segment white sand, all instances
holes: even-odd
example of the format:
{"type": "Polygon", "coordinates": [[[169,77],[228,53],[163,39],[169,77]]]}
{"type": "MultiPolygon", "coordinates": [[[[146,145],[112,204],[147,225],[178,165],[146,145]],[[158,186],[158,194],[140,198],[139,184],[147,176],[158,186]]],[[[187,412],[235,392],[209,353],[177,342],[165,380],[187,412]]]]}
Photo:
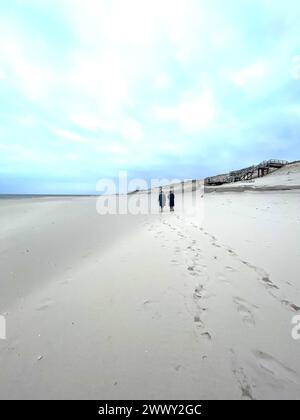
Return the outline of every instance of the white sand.
{"type": "Polygon", "coordinates": [[[179,209],[173,214],[145,216],[97,216],[95,198],[0,200],[1,234],[0,313],[7,313],[7,340],[0,340],[0,398],[50,398],[135,399],[161,398],[180,399],[300,398],[300,342],[291,339],[292,319],[300,305],[300,211],[300,190],[280,192],[250,192],[205,195],[205,216],[203,226],[197,216],[187,216],[179,209]]]}

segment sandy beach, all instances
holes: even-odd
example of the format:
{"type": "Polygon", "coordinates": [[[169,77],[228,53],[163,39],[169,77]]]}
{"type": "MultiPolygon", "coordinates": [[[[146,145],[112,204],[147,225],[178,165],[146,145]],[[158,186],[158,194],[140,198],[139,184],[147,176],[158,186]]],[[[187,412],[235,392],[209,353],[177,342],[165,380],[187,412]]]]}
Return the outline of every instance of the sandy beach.
{"type": "Polygon", "coordinates": [[[242,191],[238,183],[233,186],[238,190],[220,192],[221,186],[204,195],[204,220],[176,208],[174,214],[168,213],[149,215],[99,215],[96,211],[96,197],[64,198],[1,199],[0,204],[1,231],[0,235],[1,283],[0,312],[7,320],[7,340],[0,340],[0,399],[277,399],[300,398],[300,341],[292,338],[292,318],[300,312],[300,213],[299,164],[288,167],[254,182],[254,186],[266,182],[270,190],[242,191]],[[277,188],[292,184],[295,189],[277,188]]]}

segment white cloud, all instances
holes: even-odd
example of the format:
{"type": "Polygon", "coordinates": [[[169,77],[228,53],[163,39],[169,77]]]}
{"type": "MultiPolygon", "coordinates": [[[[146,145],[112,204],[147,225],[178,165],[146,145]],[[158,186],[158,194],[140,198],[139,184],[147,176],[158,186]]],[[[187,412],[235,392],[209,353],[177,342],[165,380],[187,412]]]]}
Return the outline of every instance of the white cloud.
{"type": "Polygon", "coordinates": [[[127,148],[120,144],[108,144],[110,145],[106,145],[98,146],[97,145],[96,150],[101,153],[116,154],[123,154],[127,152],[127,148]]]}
{"type": "Polygon", "coordinates": [[[66,155],[66,159],[72,162],[75,162],[79,160],[80,158],[80,156],[78,154],[70,153],[66,155]]]}
{"type": "Polygon", "coordinates": [[[70,90],[74,92],[78,95],[78,102],[83,97],[93,102],[96,107],[107,114],[116,112],[125,104],[130,103],[130,91],[128,75],[126,67],[126,62],[119,56],[113,52],[95,50],[90,53],[80,51],[74,54],[71,58],[71,67],[65,77],[65,81],[70,90]]]}
{"type": "Polygon", "coordinates": [[[168,75],[164,73],[160,74],[159,75],[155,81],[156,86],[162,89],[170,87],[172,83],[171,77],[168,75]]]}
{"type": "MultiPolygon", "coordinates": [[[[12,113],[0,129],[2,138],[16,139],[33,147],[37,152],[17,148],[1,149],[2,155],[31,160],[46,156],[46,151],[58,150],[58,159],[65,171],[80,157],[82,171],[93,170],[100,170],[115,172],[120,166],[139,167],[144,171],[151,167],[161,168],[171,164],[166,155],[171,154],[187,166],[191,155],[196,159],[198,155],[217,151],[225,159],[223,150],[246,144],[245,136],[239,134],[251,125],[243,107],[247,105],[240,97],[227,92],[234,86],[255,97],[257,103],[260,96],[264,96],[265,115],[270,112],[265,98],[272,100],[272,93],[291,78],[291,55],[296,53],[299,36],[296,8],[274,5],[274,1],[268,1],[269,9],[250,1],[246,8],[233,1],[227,2],[198,0],[26,0],[32,13],[23,14],[23,10],[12,6],[9,13],[3,12],[0,17],[0,86],[5,86],[3,99],[5,116],[12,108],[12,113]],[[36,128],[30,137],[24,127],[34,127],[34,122],[27,113],[34,112],[36,128]],[[266,23],[271,32],[259,45],[266,23]],[[73,153],[77,142],[80,149],[79,157],[73,153]],[[202,133],[192,137],[187,133],[202,133]],[[273,9],[281,9],[273,16],[273,9]],[[202,91],[199,87],[213,87],[202,91]],[[236,52],[228,56],[228,50],[236,52]],[[25,99],[38,103],[30,104],[25,99]],[[25,114],[19,120],[20,112],[25,114]],[[184,90],[190,91],[181,96],[184,90]]],[[[251,127],[263,120],[252,108],[251,127]]],[[[296,108],[284,111],[296,114],[300,111],[296,108]]]]}
{"type": "Polygon", "coordinates": [[[187,132],[196,132],[208,127],[212,123],[216,116],[216,110],[212,94],[207,90],[201,95],[187,98],[177,105],[168,107],[155,106],[153,110],[156,118],[163,121],[177,122],[187,132]]]}
{"type": "Polygon", "coordinates": [[[99,130],[106,131],[110,131],[113,129],[113,125],[110,122],[103,119],[94,114],[84,113],[78,113],[74,114],[71,114],[69,118],[71,122],[83,129],[88,131],[95,132],[99,130]]]}
{"type": "Polygon", "coordinates": [[[20,87],[28,98],[34,100],[44,98],[48,96],[50,87],[53,80],[51,72],[48,69],[33,65],[20,57],[18,61],[16,61],[15,68],[15,72],[16,76],[20,83],[20,87]]]}
{"type": "Polygon", "coordinates": [[[248,67],[241,70],[231,72],[229,75],[229,79],[237,86],[243,88],[254,82],[261,80],[266,74],[267,73],[267,69],[265,65],[261,62],[258,62],[248,67]]]}
{"type": "Polygon", "coordinates": [[[85,113],[70,114],[70,121],[75,124],[79,127],[91,132],[96,132],[101,131],[108,132],[116,134],[121,135],[123,139],[127,140],[134,143],[144,141],[144,133],[142,125],[134,119],[118,113],[116,113],[113,121],[108,119],[102,118],[100,115],[85,113]]]}
{"type": "Polygon", "coordinates": [[[186,146],[182,143],[173,143],[169,141],[163,141],[165,142],[161,142],[158,146],[159,150],[164,152],[171,153],[179,153],[184,152],[186,146]]]}
{"type": "Polygon", "coordinates": [[[15,83],[16,87],[20,89],[30,100],[39,100],[48,97],[54,79],[54,75],[50,69],[42,64],[41,61],[33,59],[34,51],[34,46],[26,40],[24,36],[16,28],[7,30],[5,25],[0,32],[0,49],[2,65],[2,72],[6,79],[15,83]]]}
{"type": "Polygon", "coordinates": [[[66,130],[58,128],[54,128],[52,131],[55,135],[70,141],[74,142],[81,143],[85,141],[79,134],[66,130]]]}
{"type": "MultiPolygon", "coordinates": [[[[162,50],[167,43],[169,49],[168,54],[181,61],[188,60],[193,57],[194,50],[200,46],[205,46],[205,38],[200,36],[205,20],[205,11],[207,7],[197,0],[154,0],[150,1],[132,0],[121,1],[117,0],[66,0],[67,9],[67,16],[83,48],[93,54],[106,51],[117,56],[119,60],[116,66],[127,81],[137,82],[147,74],[152,76],[156,73],[158,78],[162,70],[157,61],[158,57],[157,53],[162,50]]],[[[102,64],[99,66],[91,61],[85,73],[89,75],[91,71],[97,70],[97,80],[101,76],[102,64]]],[[[114,76],[115,67],[110,65],[112,72],[108,71],[106,79],[109,85],[114,76]]]]}
{"type": "Polygon", "coordinates": [[[29,163],[44,164],[54,163],[58,161],[58,157],[54,154],[49,152],[44,152],[41,150],[37,150],[17,144],[10,144],[0,143],[0,149],[7,153],[7,159],[12,161],[19,162],[29,163]]]}
{"type": "MultiPolygon", "coordinates": [[[[136,0],[121,2],[117,0],[64,0],[62,9],[69,25],[71,24],[76,41],[74,49],[67,51],[60,65],[49,60],[45,66],[42,59],[45,55],[41,48],[35,49],[36,43],[14,23],[8,22],[0,31],[0,48],[5,65],[3,72],[8,68],[13,82],[30,100],[37,100],[46,107],[51,106],[58,112],[69,115],[70,121],[83,129],[93,132],[101,131],[118,133],[127,141],[140,142],[145,138],[144,129],[140,122],[126,116],[125,108],[134,109],[136,94],[140,85],[150,78],[156,81],[158,88],[168,88],[171,82],[170,78],[156,61],[161,47],[161,41],[165,40],[172,45],[172,54],[185,54],[191,47],[190,37],[200,20],[194,16],[196,1],[192,0],[153,0],[152,2],[136,0]]],[[[83,141],[78,134],[60,129],[56,134],[72,141],[83,141]]]]}
{"type": "Polygon", "coordinates": [[[126,2],[118,0],[112,0],[108,2],[104,0],[69,0],[69,16],[74,22],[82,40],[89,42],[99,43],[103,39],[108,43],[125,45],[140,46],[150,45],[158,41],[160,35],[163,33],[176,42],[190,26],[191,18],[196,9],[192,7],[198,4],[195,0],[166,0],[162,1],[158,0],[147,1],[135,0],[127,0],[126,2]]]}
{"type": "Polygon", "coordinates": [[[18,118],[18,122],[22,125],[27,128],[32,128],[36,126],[37,125],[37,121],[36,120],[33,116],[29,115],[23,115],[18,118]]]}
{"type": "Polygon", "coordinates": [[[141,142],[144,138],[144,134],[143,130],[142,125],[133,119],[127,118],[125,118],[121,123],[120,129],[120,133],[126,140],[134,142],[141,142]]]}

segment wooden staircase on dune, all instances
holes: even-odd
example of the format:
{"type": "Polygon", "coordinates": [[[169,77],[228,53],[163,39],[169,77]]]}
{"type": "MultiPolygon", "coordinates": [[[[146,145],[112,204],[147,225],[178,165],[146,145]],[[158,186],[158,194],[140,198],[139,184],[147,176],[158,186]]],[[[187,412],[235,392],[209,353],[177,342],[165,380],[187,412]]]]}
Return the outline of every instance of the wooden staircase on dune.
{"type": "Polygon", "coordinates": [[[221,185],[225,183],[229,183],[243,181],[248,181],[257,178],[262,177],[268,174],[272,171],[279,169],[289,163],[288,161],[271,159],[252,166],[235,171],[232,171],[228,174],[220,175],[209,177],[205,179],[205,185],[221,185]]]}

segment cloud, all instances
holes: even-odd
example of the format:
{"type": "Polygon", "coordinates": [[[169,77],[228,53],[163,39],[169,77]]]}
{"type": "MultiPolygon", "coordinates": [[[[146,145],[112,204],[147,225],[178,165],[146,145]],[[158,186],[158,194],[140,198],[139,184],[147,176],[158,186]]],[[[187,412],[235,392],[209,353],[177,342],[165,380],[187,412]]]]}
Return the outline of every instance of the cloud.
{"type": "Polygon", "coordinates": [[[111,144],[107,145],[97,146],[96,149],[98,152],[107,154],[123,154],[127,152],[127,148],[120,144],[111,144]]]}
{"type": "Polygon", "coordinates": [[[28,165],[35,164],[48,164],[57,162],[59,159],[55,153],[45,152],[41,150],[38,150],[17,144],[10,144],[0,143],[0,150],[2,150],[2,154],[6,153],[5,154],[7,160],[13,162],[23,163],[28,165]]]}
{"type": "Polygon", "coordinates": [[[134,119],[122,114],[116,113],[114,120],[109,120],[107,116],[105,117],[108,119],[103,118],[99,112],[99,115],[86,113],[78,113],[76,114],[70,114],[70,121],[79,127],[83,129],[92,133],[100,132],[111,133],[116,134],[120,136],[125,140],[135,143],[143,141],[145,137],[142,124],[134,119]]]}
{"type": "Polygon", "coordinates": [[[106,113],[118,111],[123,105],[130,102],[130,93],[129,80],[127,76],[126,62],[120,58],[116,53],[96,50],[91,53],[81,52],[76,52],[70,59],[70,68],[65,77],[65,82],[70,90],[94,102],[94,105],[106,113]]]}
{"type": "Polygon", "coordinates": [[[108,2],[104,0],[70,0],[65,3],[69,6],[69,16],[73,21],[77,28],[81,39],[90,42],[98,43],[104,38],[107,43],[115,44],[123,46],[130,44],[133,46],[148,46],[159,41],[161,34],[165,34],[176,43],[183,35],[191,26],[191,22],[196,22],[192,18],[195,13],[198,1],[192,0],[164,0],[163,2],[159,0],[146,1],[134,0],[128,0],[124,2],[117,0],[112,0],[108,2]]]}
{"type": "Polygon", "coordinates": [[[168,74],[164,73],[160,73],[162,74],[159,74],[155,81],[155,85],[160,88],[163,89],[168,88],[171,86],[172,82],[171,78],[168,74]]]}
{"type": "Polygon", "coordinates": [[[94,114],[90,114],[85,112],[86,113],[80,113],[72,114],[69,116],[69,120],[76,125],[81,128],[87,131],[94,132],[100,130],[108,132],[113,130],[113,124],[108,121],[106,121],[100,117],[94,114]]]}
{"type": "Polygon", "coordinates": [[[120,132],[123,138],[129,141],[130,142],[141,142],[144,138],[144,134],[143,130],[142,125],[133,119],[129,118],[124,118],[121,122],[120,128],[120,132]]]}
{"type": "Polygon", "coordinates": [[[27,128],[31,128],[36,127],[37,123],[38,123],[36,119],[36,118],[31,115],[27,114],[26,114],[17,118],[17,121],[23,126],[27,128]]]}
{"type": "Polygon", "coordinates": [[[257,62],[257,63],[251,65],[241,70],[234,71],[229,74],[229,79],[237,86],[242,88],[246,87],[254,82],[256,82],[260,81],[265,77],[267,73],[267,69],[265,64],[261,62],[257,62]]]}
{"type": "Polygon", "coordinates": [[[58,128],[53,128],[52,131],[54,135],[65,139],[73,142],[80,143],[84,143],[85,141],[82,137],[82,136],[74,132],[58,128]]]}
{"type": "MultiPolygon", "coordinates": [[[[54,73],[38,59],[33,57],[35,53],[33,42],[28,40],[19,28],[12,23],[13,27],[8,29],[6,24],[0,30],[0,45],[2,74],[6,81],[14,83],[17,88],[29,99],[34,101],[47,98],[51,89],[54,79],[54,73]]],[[[0,19],[0,25],[2,23],[0,19]]]]}
{"type": "Polygon", "coordinates": [[[200,96],[193,96],[189,93],[187,98],[175,106],[155,106],[153,110],[154,115],[158,120],[168,122],[175,122],[181,126],[183,130],[189,133],[200,131],[210,126],[216,118],[216,109],[213,97],[209,90],[205,90],[200,96]]]}
{"type": "MultiPolygon", "coordinates": [[[[199,158],[210,173],[244,161],[240,156],[247,154],[246,160],[260,160],[264,152],[277,156],[283,147],[296,155],[295,121],[299,112],[298,105],[297,62],[291,59],[299,55],[299,22],[300,9],[297,3],[289,0],[283,5],[269,0],[254,0],[241,3],[231,0],[226,2],[198,0],[126,0],[27,0],[23,2],[12,0],[6,4],[0,19],[0,86],[1,90],[0,129],[1,138],[14,145],[1,148],[1,168],[16,159],[11,171],[31,170],[29,162],[47,161],[47,156],[59,158],[60,170],[65,173],[72,172],[78,161],[78,178],[91,174],[96,177],[99,172],[113,174],[123,168],[145,173],[155,171],[163,175],[177,170],[190,176],[200,176],[199,158]],[[262,150],[259,142],[262,137],[266,139],[262,150]]],[[[44,169],[47,178],[47,164],[44,169]]]]}

